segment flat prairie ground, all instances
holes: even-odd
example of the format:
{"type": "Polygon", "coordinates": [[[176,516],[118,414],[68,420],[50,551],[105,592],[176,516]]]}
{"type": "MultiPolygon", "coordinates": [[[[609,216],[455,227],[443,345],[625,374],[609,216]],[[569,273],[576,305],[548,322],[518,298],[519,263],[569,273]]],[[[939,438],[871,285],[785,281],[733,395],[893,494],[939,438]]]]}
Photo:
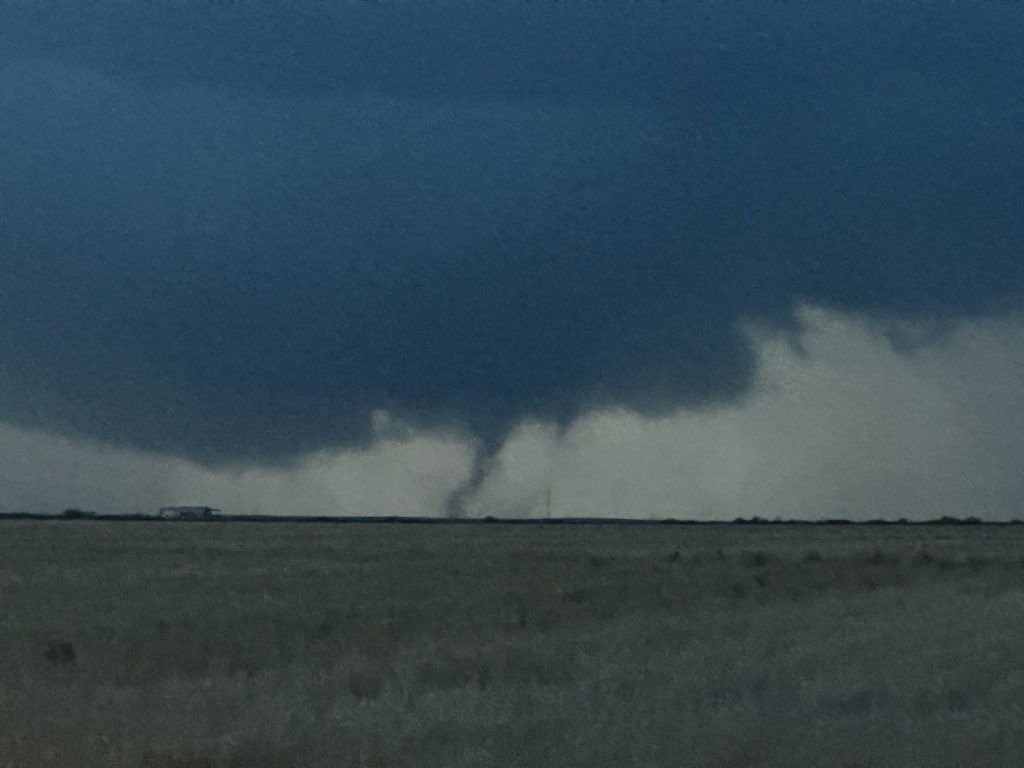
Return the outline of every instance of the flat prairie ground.
{"type": "Polygon", "coordinates": [[[758,766],[1024,766],[1024,527],[798,526],[293,524],[3,521],[0,525],[0,768],[123,766],[146,768],[555,766],[559,767],[758,766]]]}

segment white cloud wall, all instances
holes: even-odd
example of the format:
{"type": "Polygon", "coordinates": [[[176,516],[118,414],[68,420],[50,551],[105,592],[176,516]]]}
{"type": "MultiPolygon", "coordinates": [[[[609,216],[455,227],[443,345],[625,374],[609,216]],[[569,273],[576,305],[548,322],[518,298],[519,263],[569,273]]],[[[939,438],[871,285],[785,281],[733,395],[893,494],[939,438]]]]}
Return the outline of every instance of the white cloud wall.
{"type": "Polygon", "coordinates": [[[551,483],[553,515],[725,518],[743,516],[858,519],[979,515],[993,520],[1024,515],[1024,329],[1020,317],[971,321],[934,339],[908,323],[883,323],[811,307],[799,312],[803,330],[795,339],[752,329],[760,359],[757,387],[744,402],[728,408],[682,413],[653,422],[625,413],[599,413],[576,422],[561,440],[538,424],[523,428],[505,449],[502,462],[485,484],[474,511],[489,515],[519,509],[543,498],[539,489],[551,483]],[[888,337],[915,334],[926,340],[911,351],[897,351],[888,337]]]}

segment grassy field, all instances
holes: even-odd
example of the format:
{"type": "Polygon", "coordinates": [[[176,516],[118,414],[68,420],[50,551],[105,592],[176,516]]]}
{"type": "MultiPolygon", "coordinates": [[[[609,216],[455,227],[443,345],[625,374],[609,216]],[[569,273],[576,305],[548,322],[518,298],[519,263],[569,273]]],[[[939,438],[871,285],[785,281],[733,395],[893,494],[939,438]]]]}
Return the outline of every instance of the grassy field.
{"type": "Polygon", "coordinates": [[[580,766],[1019,766],[1024,759],[1024,531],[1019,527],[600,526],[207,524],[5,521],[0,528],[0,768],[47,766],[217,767],[580,766]]]}

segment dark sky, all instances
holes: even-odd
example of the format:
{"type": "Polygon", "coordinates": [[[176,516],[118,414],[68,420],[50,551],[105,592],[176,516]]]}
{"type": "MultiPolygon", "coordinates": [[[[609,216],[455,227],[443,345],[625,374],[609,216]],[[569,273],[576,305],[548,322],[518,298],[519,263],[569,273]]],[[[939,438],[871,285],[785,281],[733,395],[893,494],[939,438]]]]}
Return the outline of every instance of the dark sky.
{"type": "Polygon", "coordinates": [[[612,1],[236,2],[7,2],[0,13],[0,421],[216,463],[279,462],[321,448],[366,444],[373,436],[370,413],[381,407],[416,425],[468,427],[489,446],[527,416],[564,424],[589,409],[615,405],[651,414],[741,398],[752,380],[754,359],[736,325],[747,318],[788,326],[798,301],[873,314],[959,318],[1020,308],[1024,289],[1024,5],[1010,2],[634,2],[612,1]]]}

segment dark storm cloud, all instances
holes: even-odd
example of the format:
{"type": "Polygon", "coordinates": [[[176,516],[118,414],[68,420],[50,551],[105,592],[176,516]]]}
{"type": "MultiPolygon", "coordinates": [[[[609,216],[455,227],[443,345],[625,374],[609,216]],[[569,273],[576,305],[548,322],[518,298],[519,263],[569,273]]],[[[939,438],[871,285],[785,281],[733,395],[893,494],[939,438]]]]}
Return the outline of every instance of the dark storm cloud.
{"type": "Polygon", "coordinates": [[[858,310],[957,317],[1019,306],[1024,290],[1024,46],[1024,9],[1015,4],[811,3],[200,3],[0,3],[0,419],[213,461],[277,460],[318,448],[372,438],[370,412],[383,407],[417,424],[469,426],[490,445],[525,415],[565,422],[590,407],[619,403],[649,414],[739,397],[750,381],[753,361],[735,326],[749,316],[785,325],[799,299],[858,310]]]}

